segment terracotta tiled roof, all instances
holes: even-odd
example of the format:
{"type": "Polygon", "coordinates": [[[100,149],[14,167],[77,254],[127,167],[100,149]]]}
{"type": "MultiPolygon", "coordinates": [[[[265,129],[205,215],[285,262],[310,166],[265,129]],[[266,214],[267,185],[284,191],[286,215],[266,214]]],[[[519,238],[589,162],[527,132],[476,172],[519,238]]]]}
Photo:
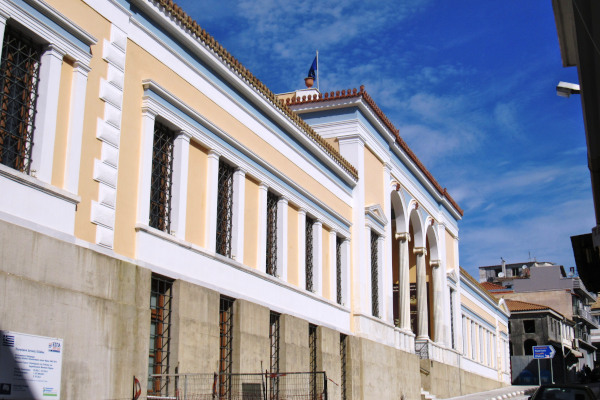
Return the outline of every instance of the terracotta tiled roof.
{"type": "Polygon", "coordinates": [[[516,311],[534,311],[551,310],[553,309],[547,306],[515,300],[505,299],[506,304],[511,312],[516,311]]]}
{"type": "Polygon", "coordinates": [[[399,131],[391,122],[366,91],[362,84],[359,91],[355,88],[351,89],[315,95],[287,98],[285,101],[286,105],[294,105],[308,103],[314,103],[346,98],[357,98],[362,97],[381,121],[394,135],[398,144],[408,155],[421,171],[433,185],[440,194],[448,200],[461,216],[463,216],[463,211],[448,193],[446,188],[442,188],[441,186],[400,136],[399,131]]]}
{"type": "Polygon", "coordinates": [[[289,118],[329,155],[347,172],[356,180],[359,178],[356,170],[348,161],[343,158],[335,148],[328,143],[309,126],[304,120],[291,110],[281,101],[257,78],[210,35],[190,16],[180,7],[171,0],[149,0],[158,6],[166,14],[171,16],[179,22],[181,27],[189,32],[192,37],[194,37],[214,52],[223,62],[249,85],[252,86],[261,94],[276,108],[289,118]]]}
{"type": "Polygon", "coordinates": [[[512,292],[512,290],[506,288],[501,285],[489,282],[483,282],[479,284],[485,289],[489,291],[494,291],[494,293],[496,293],[500,291],[508,292],[512,292]]]}

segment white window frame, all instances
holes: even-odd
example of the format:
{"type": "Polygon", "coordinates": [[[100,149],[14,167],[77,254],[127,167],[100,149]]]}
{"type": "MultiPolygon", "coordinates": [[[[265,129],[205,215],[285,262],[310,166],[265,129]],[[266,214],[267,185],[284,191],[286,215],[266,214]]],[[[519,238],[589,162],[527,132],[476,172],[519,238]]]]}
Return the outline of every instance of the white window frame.
{"type": "Polygon", "coordinates": [[[52,8],[41,1],[26,2],[33,10],[24,8],[20,5],[7,0],[0,0],[0,52],[3,41],[6,24],[13,24],[24,30],[26,35],[46,45],[41,58],[34,133],[30,175],[4,166],[0,170],[0,192],[11,194],[4,197],[5,201],[0,200],[0,208],[11,215],[70,234],[74,234],[74,225],[76,206],[81,200],[77,195],[80,169],[81,149],[83,130],[83,118],[87,85],[87,76],[90,69],[91,54],[89,47],[97,42],[96,39],[52,8]],[[67,154],[63,189],[51,185],[53,165],[59,90],[61,81],[62,63],[65,56],[73,62],[74,70],[72,79],[68,129],[67,154]],[[75,42],[37,17],[38,13],[46,17],[66,31],[80,43],[75,42]],[[53,213],[45,213],[49,206],[53,209],[53,213]]]}

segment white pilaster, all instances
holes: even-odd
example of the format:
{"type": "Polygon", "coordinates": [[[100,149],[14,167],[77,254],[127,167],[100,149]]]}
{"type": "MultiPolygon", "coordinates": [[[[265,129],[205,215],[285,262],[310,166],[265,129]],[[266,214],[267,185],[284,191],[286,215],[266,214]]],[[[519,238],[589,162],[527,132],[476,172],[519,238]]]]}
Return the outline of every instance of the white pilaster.
{"type": "Polygon", "coordinates": [[[449,312],[444,312],[444,293],[443,289],[444,287],[441,274],[441,260],[430,260],[430,266],[432,267],[433,293],[433,304],[434,334],[433,340],[438,343],[444,343],[444,319],[446,319],[449,312]]]}
{"type": "Polygon", "coordinates": [[[207,205],[206,210],[207,214],[205,218],[206,224],[206,233],[207,249],[212,252],[216,252],[217,213],[218,205],[218,185],[219,163],[220,154],[214,150],[210,150],[208,156],[208,172],[207,170],[208,184],[207,197],[206,201],[207,205]]]}
{"type": "Polygon", "coordinates": [[[268,186],[264,183],[259,183],[258,222],[259,226],[258,247],[257,264],[259,270],[266,273],[266,262],[267,240],[267,206],[268,186]]]}
{"type": "Polygon", "coordinates": [[[284,197],[280,197],[277,206],[277,213],[278,217],[277,224],[277,268],[279,276],[283,281],[287,281],[288,259],[288,199],[284,197]]]}
{"type": "Polygon", "coordinates": [[[323,267],[323,258],[322,221],[316,220],[313,225],[313,288],[315,293],[322,296],[322,289],[323,267]]]}
{"type": "Polygon", "coordinates": [[[0,10],[0,54],[1,54],[5,29],[6,27],[6,22],[9,17],[9,15],[0,10]]]}
{"type": "Polygon", "coordinates": [[[399,242],[399,294],[398,298],[399,304],[399,310],[400,328],[407,331],[411,330],[410,321],[410,290],[409,267],[408,240],[409,242],[410,237],[409,233],[399,233],[395,235],[399,242]]]}
{"type": "Polygon", "coordinates": [[[139,182],[138,191],[138,205],[137,222],[144,225],[149,225],[150,196],[151,184],[153,147],[154,129],[156,114],[147,109],[142,112],[141,156],[140,157],[139,182]]]}
{"type": "Polygon", "coordinates": [[[65,188],[72,193],[77,194],[78,192],[83,130],[83,122],[85,102],[87,87],[87,80],[90,67],[75,61],[74,66],[69,115],[70,120],[68,134],[67,155],[65,173],[65,188]]]}
{"type": "Polygon", "coordinates": [[[299,273],[298,280],[299,286],[302,290],[306,288],[306,222],[306,210],[300,209],[298,212],[298,275],[299,273]]]}
{"type": "Polygon", "coordinates": [[[58,103],[62,64],[64,53],[51,45],[44,52],[41,57],[41,62],[39,74],[38,93],[40,101],[36,105],[37,114],[35,120],[35,129],[33,140],[31,171],[36,170],[35,175],[38,179],[47,183],[51,183],[58,108],[58,103]]]}
{"type": "Polygon", "coordinates": [[[342,304],[349,308],[350,308],[351,304],[351,293],[350,270],[350,266],[351,248],[349,239],[344,239],[342,243],[341,255],[342,275],[342,304]]]}
{"type": "Polygon", "coordinates": [[[418,322],[417,339],[428,339],[428,323],[427,302],[426,279],[426,273],[425,258],[427,250],[423,247],[413,249],[416,256],[417,290],[418,322]]]}
{"type": "Polygon", "coordinates": [[[337,301],[337,233],[335,230],[331,230],[329,234],[329,254],[330,256],[328,261],[330,266],[329,271],[329,291],[332,301],[337,301]]]}
{"type": "Polygon", "coordinates": [[[187,198],[189,160],[189,151],[191,134],[181,131],[174,140],[173,157],[173,166],[171,196],[171,226],[170,224],[171,233],[180,239],[185,239],[186,223],[187,198]]]}
{"type": "Polygon", "coordinates": [[[245,177],[246,173],[242,168],[237,168],[233,177],[233,204],[234,206],[232,212],[232,258],[241,263],[243,263],[244,257],[244,231],[245,227],[244,222],[245,194],[245,177]]]}
{"type": "Polygon", "coordinates": [[[391,202],[389,190],[391,179],[391,165],[384,162],[383,171],[383,185],[384,189],[383,208],[388,220],[385,226],[385,239],[380,254],[382,261],[382,288],[381,292],[382,296],[382,303],[385,308],[385,313],[381,313],[384,320],[393,325],[394,324],[393,285],[393,269],[392,260],[393,242],[391,216],[391,202]]]}

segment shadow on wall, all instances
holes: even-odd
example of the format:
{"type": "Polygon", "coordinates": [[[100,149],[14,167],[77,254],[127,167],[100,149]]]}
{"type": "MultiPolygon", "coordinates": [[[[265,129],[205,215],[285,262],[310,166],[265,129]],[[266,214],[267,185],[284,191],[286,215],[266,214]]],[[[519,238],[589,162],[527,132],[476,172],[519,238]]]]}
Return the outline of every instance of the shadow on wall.
{"type": "Polygon", "coordinates": [[[7,338],[0,332],[1,339],[0,358],[0,399],[6,398],[13,399],[43,399],[43,393],[35,393],[31,385],[26,376],[30,373],[29,368],[20,364],[15,358],[14,343],[7,338]]]}

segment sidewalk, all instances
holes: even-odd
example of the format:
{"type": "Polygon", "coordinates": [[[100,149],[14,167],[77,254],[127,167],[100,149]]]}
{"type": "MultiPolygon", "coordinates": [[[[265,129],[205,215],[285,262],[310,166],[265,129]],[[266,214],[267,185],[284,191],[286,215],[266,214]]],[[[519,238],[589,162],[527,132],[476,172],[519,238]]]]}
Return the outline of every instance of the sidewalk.
{"type": "Polygon", "coordinates": [[[467,395],[450,398],[445,400],[501,400],[513,398],[517,397],[521,397],[532,394],[538,386],[523,386],[509,386],[501,388],[483,392],[475,393],[467,395]]]}

